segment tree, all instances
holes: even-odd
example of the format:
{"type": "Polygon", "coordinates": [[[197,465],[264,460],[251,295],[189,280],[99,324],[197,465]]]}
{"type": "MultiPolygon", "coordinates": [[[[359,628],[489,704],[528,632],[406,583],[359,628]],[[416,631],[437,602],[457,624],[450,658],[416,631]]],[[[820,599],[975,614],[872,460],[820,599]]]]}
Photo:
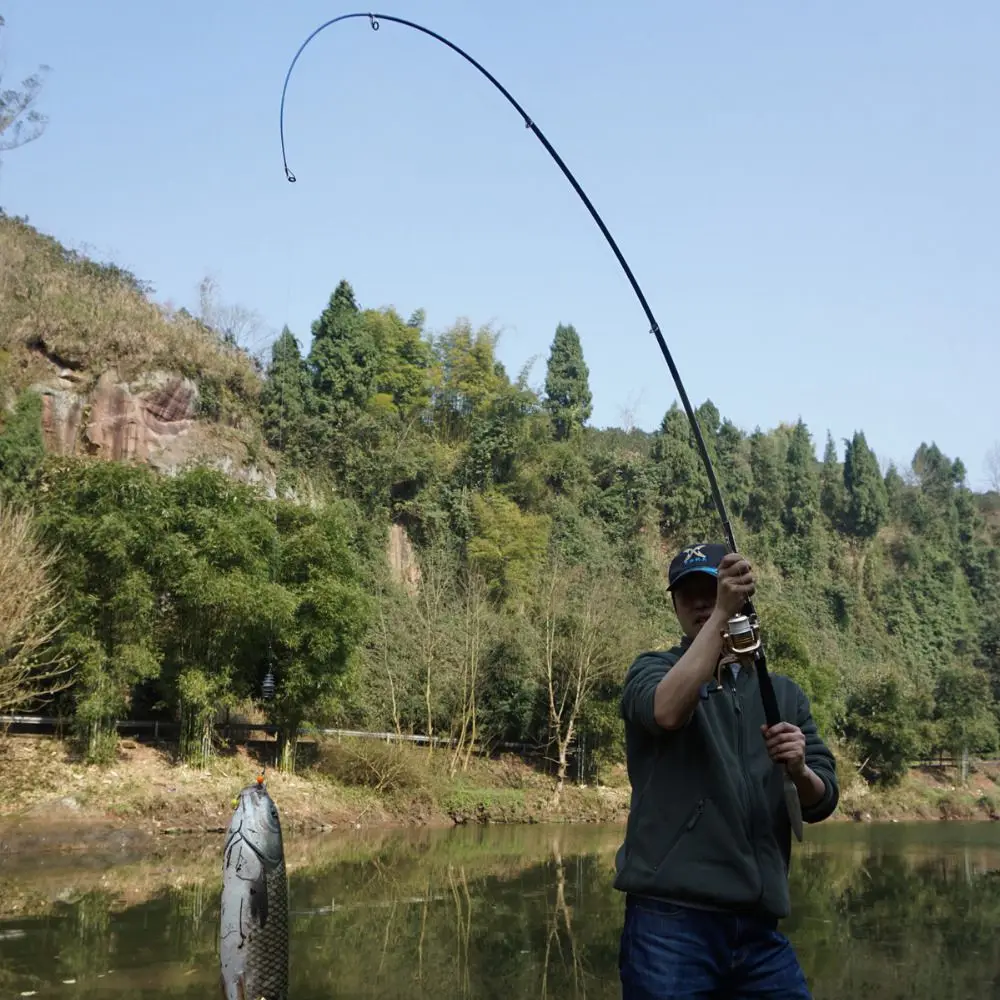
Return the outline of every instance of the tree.
{"type": "Polygon", "coordinates": [[[317,404],[322,414],[337,414],[347,406],[363,408],[374,391],[378,362],[375,340],[363,322],[351,285],[345,280],[340,280],[321,316],[312,325],[313,340],[308,359],[313,378],[317,404]]]}
{"type": "Polygon", "coordinates": [[[0,437],[0,493],[9,496],[26,496],[30,491],[30,481],[44,459],[44,442],[42,432],[42,397],[34,392],[26,391],[18,397],[12,413],[6,415],[0,437]]]}
{"type": "Polygon", "coordinates": [[[76,731],[93,763],[111,760],[117,747],[116,720],[127,716],[137,684],[156,678],[161,666],[157,615],[158,605],[153,554],[163,535],[161,480],[151,469],[107,462],[85,463],[63,460],[49,463],[40,484],[39,537],[52,548],[60,551],[58,568],[67,590],[66,623],[57,636],[57,647],[74,667],[73,701],[76,731]]]}
{"type": "Polygon", "coordinates": [[[0,501],[0,714],[11,714],[37,708],[71,682],[67,657],[53,642],[64,622],[61,616],[62,600],[58,591],[55,571],[57,554],[44,548],[37,537],[33,518],[29,511],[0,501]]]}
{"type": "Polygon", "coordinates": [[[583,427],[592,412],[592,399],[589,384],[589,371],[585,362],[579,337],[574,327],[559,323],[550,350],[545,379],[545,405],[551,415],[557,440],[564,440],[583,427]]]}
{"type": "Polygon", "coordinates": [[[844,521],[847,532],[857,539],[873,539],[886,518],[888,511],[888,500],[884,480],[875,455],[868,446],[863,432],[856,432],[850,441],[845,439],[845,454],[843,476],[846,498],[844,521]]]}
{"type": "Polygon", "coordinates": [[[263,331],[263,319],[257,311],[238,304],[225,304],[220,300],[218,283],[214,278],[207,276],[199,283],[199,318],[203,324],[215,332],[224,343],[253,352],[263,331]]]}
{"type": "Polygon", "coordinates": [[[986,460],[986,469],[989,479],[988,479],[990,487],[994,492],[1000,493],[1000,441],[997,441],[988,452],[986,460]]]}
{"type": "MultiPolygon", "coordinates": [[[[3,89],[0,75],[0,152],[9,151],[38,139],[43,133],[48,123],[48,118],[34,107],[43,86],[43,77],[49,70],[49,66],[41,65],[37,72],[26,77],[18,87],[3,89]]],[[[5,19],[0,15],[0,34],[5,25],[5,19]]]]}
{"type": "MultiPolygon", "coordinates": [[[[358,649],[369,626],[373,606],[363,587],[357,537],[353,537],[345,506],[331,502],[312,508],[279,499],[275,504],[274,516],[280,538],[277,578],[287,600],[287,613],[276,615],[269,627],[273,629],[270,650],[277,682],[276,696],[267,706],[269,718],[278,725],[281,768],[294,769],[296,738],[300,726],[307,718],[320,722],[331,714],[346,691],[346,683],[358,649]]],[[[250,665],[260,670],[262,660],[249,660],[250,665]]]]}
{"type": "Polygon", "coordinates": [[[838,461],[835,444],[832,436],[828,430],[820,476],[820,505],[831,526],[836,529],[841,526],[846,504],[844,474],[838,461]]]}
{"type": "Polygon", "coordinates": [[[800,419],[792,430],[787,451],[787,491],[781,520],[788,533],[802,543],[811,535],[820,511],[820,487],[812,441],[808,429],[800,419]]]}
{"type": "Polygon", "coordinates": [[[271,447],[284,452],[295,466],[302,464],[309,452],[309,436],[307,424],[312,407],[312,384],[308,369],[300,353],[298,342],[286,325],[272,346],[272,355],[260,397],[262,429],[266,440],[271,447]]]}
{"type": "Polygon", "coordinates": [[[997,721],[993,711],[992,693],[989,679],[983,672],[964,664],[953,664],[944,668],[938,678],[935,694],[935,716],[938,747],[961,760],[961,777],[964,783],[967,775],[969,753],[991,752],[996,749],[998,736],[997,721]]]}
{"type": "Polygon", "coordinates": [[[558,806],[566,778],[570,749],[573,745],[581,715],[599,684],[620,666],[622,648],[628,648],[629,603],[623,594],[622,581],[613,571],[593,572],[582,566],[571,567],[551,558],[545,568],[538,617],[544,639],[544,681],[547,700],[550,737],[556,748],[558,766],[553,805],[558,806]]]}
{"type": "Polygon", "coordinates": [[[684,412],[675,401],[664,416],[651,448],[651,455],[659,485],[659,498],[661,511],[660,526],[664,536],[675,537],[686,534],[703,538],[715,525],[714,509],[707,474],[697,451],[689,422],[684,412]]]}

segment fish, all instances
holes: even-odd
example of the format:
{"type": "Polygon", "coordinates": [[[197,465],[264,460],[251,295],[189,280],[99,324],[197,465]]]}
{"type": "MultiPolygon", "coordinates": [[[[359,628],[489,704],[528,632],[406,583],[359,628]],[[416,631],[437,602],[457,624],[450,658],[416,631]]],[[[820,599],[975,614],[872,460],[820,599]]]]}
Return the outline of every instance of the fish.
{"type": "Polygon", "coordinates": [[[223,879],[219,936],[220,981],[224,1000],[288,1000],[289,967],[288,888],[280,820],[276,805],[268,793],[262,776],[239,792],[226,834],[223,855],[223,879]]]}

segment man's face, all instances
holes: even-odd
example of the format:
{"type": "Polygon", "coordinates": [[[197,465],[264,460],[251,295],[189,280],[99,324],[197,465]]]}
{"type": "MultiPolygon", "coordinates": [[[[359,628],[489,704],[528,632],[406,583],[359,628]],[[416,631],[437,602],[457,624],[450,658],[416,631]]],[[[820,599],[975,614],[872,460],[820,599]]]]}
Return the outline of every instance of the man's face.
{"type": "Polygon", "coordinates": [[[672,591],[675,611],[684,633],[693,640],[710,616],[715,607],[717,591],[717,581],[714,576],[703,572],[695,572],[682,579],[672,591]]]}

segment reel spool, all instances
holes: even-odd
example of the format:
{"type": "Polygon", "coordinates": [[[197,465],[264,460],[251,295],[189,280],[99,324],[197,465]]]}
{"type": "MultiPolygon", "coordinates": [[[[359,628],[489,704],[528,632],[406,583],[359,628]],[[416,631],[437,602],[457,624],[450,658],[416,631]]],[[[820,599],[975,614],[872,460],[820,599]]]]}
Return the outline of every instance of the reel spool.
{"type": "Polygon", "coordinates": [[[728,630],[723,630],[721,634],[727,654],[734,656],[740,660],[753,659],[756,652],[761,646],[761,641],[759,621],[756,615],[747,616],[740,614],[728,619],[728,630]]]}

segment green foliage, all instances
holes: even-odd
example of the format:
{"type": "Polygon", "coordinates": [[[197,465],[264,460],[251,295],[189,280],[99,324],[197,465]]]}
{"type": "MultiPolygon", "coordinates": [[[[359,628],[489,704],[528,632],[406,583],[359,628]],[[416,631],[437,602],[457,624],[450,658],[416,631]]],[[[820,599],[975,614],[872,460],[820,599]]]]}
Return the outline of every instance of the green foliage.
{"type": "Polygon", "coordinates": [[[863,432],[856,432],[851,441],[845,441],[844,484],[846,495],[846,504],[844,512],[844,525],[847,532],[858,539],[870,539],[874,537],[885,520],[888,512],[888,499],[884,482],[874,453],[869,449],[863,432]]]}
{"type": "Polygon", "coordinates": [[[556,439],[565,440],[582,428],[592,414],[592,398],[589,386],[589,373],[578,334],[572,325],[559,324],[556,329],[547,364],[545,384],[545,405],[551,417],[556,439]]]}
{"type": "MultiPolygon", "coordinates": [[[[529,386],[530,364],[512,378],[496,357],[497,334],[462,320],[442,331],[428,332],[420,309],[405,322],[393,308],[360,309],[350,284],[341,279],[314,324],[306,355],[287,326],[273,345],[259,386],[219,345],[191,351],[187,366],[210,358],[200,381],[204,409],[213,419],[259,427],[280,468],[277,500],[204,468],[163,479],[149,470],[43,456],[39,396],[8,396],[0,416],[0,490],[34,504],[46,542],[58,545],[68,624],[56,641],[74,665],[74,685],[61,696],[94,760],[114,753],[114,721],[130,713],[181,721],[185,757],[203,761],[219,707],[255,697],[269,668],[279,684],[265,714],[280,726],[288,764],[299,724],[337,720],[341,724],[546,747],[555,728],[565,740],[563,765],[586,743],[589,775],[621,757],[618,687],[627,665],[643,647],[674,644],[678,629],[663,583],[663,567],[680,544],[721,535],[708,481],[686,414],[674,403],[654,432],[589,427],[592,404],[587,367],[575,328],[560,324],[551,343],[543,392],[529,386]],[[544,657],[586,631],[588,580],[599,579],[615,615],[602,634],[601,666],[572,710],[554,725],[544,657]],[[545,567],[566,566],[561,588],[546,590],[545,567]],[[386,566],[386,529],[392,524],[392,571],[386,566]],[[545,596],[559,592],[559,607],[542,614],[545,596]]],[[[741,546],[753,561],[770,666],[801,684],[823,733],[847,741],[869,781],[892,785],[919,754],[994,752],[1000,696],[1000,499],[967,489],[964,465],[931,443],[918,447],[909,466],[882,473],[862,431],[847,440],[842,464],[828,432],[821,461],[804,421],[744,433],[707,399],[695,411],[741,546]]],[[[55,318],[37,268],[18,271],[16,298],[0,298],[0,329],[45,328],[68,358],[105,363],[109,351],[94,310],[120,324],[123,302],[143,292],[123,274],[59,257],[46,243],[47,266],[68,268],[87,291],[55,318]]],[[[122,349],[126,361],[172,358],[178,347],[154,339],[141,350],[122,349]]],[[[0,226],[0,251],[19,246],[11,226],[0,226]]],[[[2,371],[18,369],[11,345],[3,340],[2,371]]],[[[200,338],[207,333],[180,316],[176,330],[200,338]]],[[[160,316],[149,337],[170,326],[160,316]]]]}
{"type": "Polygon", "coordinates": [[[31,481],[44,458],[44,446],[42,432],[42,398],[37,394],[26,390],[17,399],[13,412],[5,414],[0,410],[0,483],[0,494],[10,497],[22,497],[28,495],[31,481]]]}
{"type": "Polygon", "coordinates": [[[516,602],[529,594],[540,561],[543,557],[547,547],[549,523],[547,517],[522,513],[516,504],[497,493],[473,496],[472,503],[475,533],[468,543],[467,550],[470,564],[482,573],[501,602],[516,602]]]}
{"type": "Polygon", "coordinates": [[[919,712],[914,690],[897,671],[879,671],[856,682],[847,699],[844,734],[858,746],[862,755],[862,774],[873,783],[889,787],[898,784],[906,772],[908,763],[917,757],[921,748],[918,733],[919,712]]]}

